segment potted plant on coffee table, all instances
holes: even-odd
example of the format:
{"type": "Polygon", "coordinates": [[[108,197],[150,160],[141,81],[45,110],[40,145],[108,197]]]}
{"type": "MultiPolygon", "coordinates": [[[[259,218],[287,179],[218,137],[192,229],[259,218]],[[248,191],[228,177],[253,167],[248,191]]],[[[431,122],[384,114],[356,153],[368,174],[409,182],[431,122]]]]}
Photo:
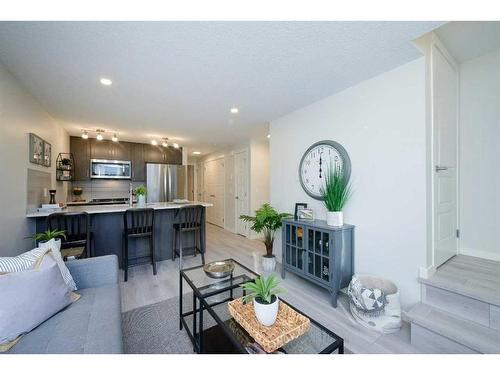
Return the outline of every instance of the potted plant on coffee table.
{"type": "Polygon", "coordinates": [[[327,214],[327,225],[339,227],[343,226],[343,214],[342,210],[349,199],[352,192],[348,177],[343,172],[341,168],[330,165],[325,175],[325,187],[320,189],[324,204],[328,211],[327,214]]]}
{"type": "Polygon", "coordinates": [[[137,198],[137,206],[140,207],[144,207],[146,206],[146,202],[147,188],[143,185],[141,185],[137,187],[135,191],[137,198]]]}
{"type": "Polygon", "coordinates": [[[247,294],[243,297],[243,302],[246,303],[253,300],[255,314],[258,321],[265,326],[270,326],[274,324],[276,320],[279,307],[279,303],[278,294],[283,294],[284,290],[278,286],[280,282],[274,275],[270,275],[267,277],[261,276],[253,281],[245,283],[242,286],[244,290],[247,294]]]}
{"type": "Polygon", "coordinates": [[[264,237],[264,243],[266,247],[266,253],[263,257],[262,263],[264,271],[269,272],[274,271],[276,264],[275,256],[273,254],[273,244],[276,231],[282,226],[282,219],[288,217],[293,216],[287,213],[279,213],[268,203],[264,203],[259,209],[255,211],[255,216],[241,215],[239,219],[252,224],[251,229],[257,233],[263,233],[264,237]]]}

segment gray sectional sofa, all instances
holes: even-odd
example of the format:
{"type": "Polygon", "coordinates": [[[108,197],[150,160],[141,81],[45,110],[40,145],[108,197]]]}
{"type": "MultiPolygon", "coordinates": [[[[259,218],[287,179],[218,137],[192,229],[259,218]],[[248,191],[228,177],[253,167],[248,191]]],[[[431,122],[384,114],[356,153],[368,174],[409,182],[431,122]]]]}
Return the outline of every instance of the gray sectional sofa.
{"type": "Polygon", "coordinates": [[[121,323],[121,298],[120,294],[118,258],[114,255],[70,261],[66,263],[78,287],[77,293],[81,295],[80,299],[58,313],[24,336],[8,353],[31,353],[35,354],[52,353],[90,354],[105,353],[113,354],[123,352],[121,323]]]}

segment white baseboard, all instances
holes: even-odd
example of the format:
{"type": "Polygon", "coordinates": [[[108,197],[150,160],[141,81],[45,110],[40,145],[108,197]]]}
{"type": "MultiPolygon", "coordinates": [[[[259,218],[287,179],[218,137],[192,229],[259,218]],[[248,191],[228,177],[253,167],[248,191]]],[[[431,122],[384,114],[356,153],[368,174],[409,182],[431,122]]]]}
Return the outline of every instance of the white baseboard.
{"type": "Polygon", "coordinates": [[[458,252],[462,255],[472,256],[495,261],[500,261],[500,252],[495,252],[480,250],[475,249],[461,248],[458,252]]]}
{"type": "Polygon", "coordinates": [[[436,272],[436,268],[434,266],[431,266],[427,267],[420,267],[419,272],[419,277],[424,279],[428,279],[429,278],[436,272]]]}

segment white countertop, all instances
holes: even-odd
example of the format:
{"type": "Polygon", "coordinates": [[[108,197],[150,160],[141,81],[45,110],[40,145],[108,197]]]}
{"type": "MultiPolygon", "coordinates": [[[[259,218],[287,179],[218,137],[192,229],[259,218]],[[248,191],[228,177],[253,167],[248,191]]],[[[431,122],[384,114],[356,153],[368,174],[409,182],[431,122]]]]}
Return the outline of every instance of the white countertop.
{"type": "MultiPolygon", "coordinates": [[[[86,212],[89,214],[97,214],[110,213],[123,212],[130,208],[131,208],[128,204],[118,204],[114,205],[84,205],[70,206],[60,211],[49,211],[28,213],[26,216],[28,218],[45,217],[54,212],[86,212]]],[[[192,202],[180,204],[176,204],[171,202],[160,202],[147,204],[147,208],[152,208],[156,210],[173,209],[177,209],[188,206],[197,205],[201,205],[205,207],[213,207],[211,203],[192,201],[192,202]]],[[[135,203],[132,208],[138,208],[135,203]]]]}

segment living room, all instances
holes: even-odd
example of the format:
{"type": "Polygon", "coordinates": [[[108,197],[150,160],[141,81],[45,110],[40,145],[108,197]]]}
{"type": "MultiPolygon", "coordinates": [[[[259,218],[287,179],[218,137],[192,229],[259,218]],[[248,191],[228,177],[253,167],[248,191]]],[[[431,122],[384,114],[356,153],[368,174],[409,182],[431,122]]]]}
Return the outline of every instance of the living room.
{"type": "Polygon", "coordinates": [[[454,354],[500,354],[500,261],[497,228],[497,159],[500,28],[499,21],[438,19],[430,12],[419,20],[360,20],[315,17],[242,21],[238,15],[197,20],[120,16],[115,20],[97,21],[90,7],[83,20],[48,10],[45,16],[22,17],[22,9],[0,22],[0,61],[2,210],[0,216],[0,350],[8,360],[17,361],[15,354],[126,354],[415,354],[454,354]]]}

